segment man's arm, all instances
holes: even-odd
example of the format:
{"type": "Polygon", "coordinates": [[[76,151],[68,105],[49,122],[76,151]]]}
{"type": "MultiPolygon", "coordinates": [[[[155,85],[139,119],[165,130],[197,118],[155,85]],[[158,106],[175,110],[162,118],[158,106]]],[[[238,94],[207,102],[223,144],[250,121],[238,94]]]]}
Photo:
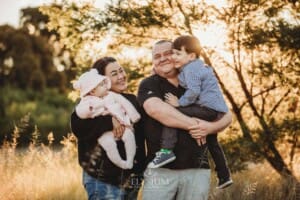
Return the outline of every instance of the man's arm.
{"type": "Polygon", "coordinates": [[[232,121],[232,115],[230,111],[228,111],[228,112],[221,117],[221,118],[216,121],[212,122],[210,122],[198,119],[197,120],[198,123],[195,125],[193,125],[188,128],[190,133],[195,138],[197,138],[208,135],[209,134],[213,134],[221,131],[228,127],[232,121]]]}
{"type": "Polygon", "coordinates": [[[158,121],[165,125],[170,127],[183,129],[185,130],[189,130],[189,127],[196,126],[197,124],[196,120],[183,114],[173,107],[159,98],[157,97],[150,97],[152,98],[148,98],[144,103],[143,106],[147,114],[158,121]]]}
{"type": "Polygon", "coordinates": [[[223,115],[218,121],[210,122],[186,116],[173,107],[156,97],[151,97],[144,102],[143,106],[147,114],[153,118],[160,122],[166,126],[188,130],[192,137],[196,139],[202,139],[209,134],[213,134],[219,132],[223,130],[228,126],[229,126],[232,120],[232,115],[230,111],[223,115]]]}

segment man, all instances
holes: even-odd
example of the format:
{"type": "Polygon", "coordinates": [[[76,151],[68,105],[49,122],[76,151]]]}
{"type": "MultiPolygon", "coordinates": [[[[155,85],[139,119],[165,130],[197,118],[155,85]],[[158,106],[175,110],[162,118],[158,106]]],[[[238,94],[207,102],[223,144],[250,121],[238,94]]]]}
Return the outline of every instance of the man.
{"type": "Polygon", "coordinates": [[[152,51],[154,70],[156,74],[144,79],[140,85],[138,93],[138,100],[146,112],[145,123],[145,135],[147,143],[147,152],[148,150],[147,162],[151,161],[155,156],[155,152],[159,151],[160,147],[160,143],[161,133],[163,125],[180,129],[178,136],[178,140],[174,152],[176,155],[176,160],[163,168],[149,169],[145,170],[143,196],[143,200],[154,199],[162,199],[166,200],[177,199],[191,200],[208,199],[209,186],[210,182],[210,170],[207,155],[207,148],[204,136],[210,133],[215,133],[223,129],[231,123],[231,114],[227,113],[218,122],[206,122],[189,117],[179,112],[175,108],[164,102],[164,95],[169,92],[179,97],[184,93],[184,89],[178,85],[177,73],[172,58],[172,42],[163,40],[155,44],[152,51]],[[198,145],[196,140],[201,139],[203,145],[198,145]]]}

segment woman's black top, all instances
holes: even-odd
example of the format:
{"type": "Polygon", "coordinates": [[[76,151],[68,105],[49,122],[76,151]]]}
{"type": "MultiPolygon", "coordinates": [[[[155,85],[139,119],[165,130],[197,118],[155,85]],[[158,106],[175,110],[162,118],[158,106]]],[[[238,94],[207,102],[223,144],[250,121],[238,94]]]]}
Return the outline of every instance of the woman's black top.
{"type": "MultiPolygon", "coordinates": [[[[92,119],[80,119],[77,115],[75,111],[71,114],[71,127],[72,131],[77,138],[78,142],[78,155],[79,163],[83,170],[91,176],[101,181],[111,184],[119,186],[124,184],[128,178],[130,174],[134,173],[136,174],[140,174],[144,171],[145,167],[145,140],[143,128],[143,112],[138,103],[135,96],[131,94],[120,94],[132,103],[137,110],[142,116],[140,121],[134,124],[134,132],[136,141],[137,149],[133,169],[129,170],[124,170],[118,167],[111,162],[108,158],[106,153],[100,145],[98,144],[97,139],[104,133],[108,131],[112,131],[113,127],[112,122],[112,116],[108,115],[104,116],[99,116],[92,119]]],[[[117,141],[117,146],[120,154],[123,159],[127,159],[126,158],[125,150],[123,141],[117,141]]]]}

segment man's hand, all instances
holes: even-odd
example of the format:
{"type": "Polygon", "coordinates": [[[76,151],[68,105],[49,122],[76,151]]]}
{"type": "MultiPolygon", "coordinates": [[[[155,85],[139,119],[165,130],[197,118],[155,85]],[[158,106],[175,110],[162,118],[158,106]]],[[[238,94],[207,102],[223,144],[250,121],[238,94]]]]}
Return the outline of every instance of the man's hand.
{"type": "Polygon", "coordinates": [[[120,123],[115,117],[112,117],[113,130],[114,136],[115,138],[120,139],[123,135],[125,130],[125,126],[120,123]]]}
{"type": "Polygon", "coordinates": [[[206,142],[206,137],[204,136],[205,137],[201,137],[197,139],[196,140],[198,145],[200,146],[205,144],[206,142]]]}
{"type": "Polygon", "coordinates": [[[202,120],[195,118],[194,118],[197,122],[198,123],[194,125],[189,127],[189,132],[194,138],[198,138],[205,137],[209,134],[212,133],[213,128],[211,123],[207,121],[202,120]]]}
{"type": "Polygon", "coordinates": [[[165,96],[166,101],[165,99],[165,101],[169,104],[175,107],[178,107],[179,105],[177,96],[176,96],[171,93],[166,93],[165,96]]]}
{"type": "Polygon", "coordinates": [[[192,118],[194,121],[194,125],[191,126],[191,128],[195,128],[191,130],[193,130],[192,132],[189,128],[189,132],[191,135],[196,141],[199,146],[200,146],[206,143],[206,136],[205,134],[201,135],[203,134],[199,134],[198,129],[199,128],[198,125],[199,121],[203,121],[201,120],[200,120],[197,118],[192,118]]]}

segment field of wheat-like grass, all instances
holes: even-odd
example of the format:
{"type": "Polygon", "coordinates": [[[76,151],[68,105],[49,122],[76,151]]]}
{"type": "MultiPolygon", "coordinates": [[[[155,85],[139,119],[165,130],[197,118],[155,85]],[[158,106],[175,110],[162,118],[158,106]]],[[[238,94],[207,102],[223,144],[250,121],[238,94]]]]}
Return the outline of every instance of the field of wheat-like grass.
{"type": "MultiPolygon", "coordinates": [[[[81,169],[77,161],[76,139],[71,133],[65,139],[61,141],[63,147],[58,149],[52,147],[53,135],[51,132],[48,137],[50,143],[46,145],[39,143],[33,139],[29,147],[25,149],[16,149],[18,134],[16,129],[14,133],[14,138],[11,142],[6,141],[1,145],[0,152],[0,200],[67,200],[82,200],[87,199],[86,195],[81,183],[81,169]]],[[[267,163],[254,165],[247,170],[238,172],[233,174],[234,185],[224,190],[219,190],[215,189],[216,184],[214,171],[212,175],[211,188],[209,200],[294,200],[300,197],[300,185],[297,186],[296,182],[292,180],[282,179],[267,163]]]]}

